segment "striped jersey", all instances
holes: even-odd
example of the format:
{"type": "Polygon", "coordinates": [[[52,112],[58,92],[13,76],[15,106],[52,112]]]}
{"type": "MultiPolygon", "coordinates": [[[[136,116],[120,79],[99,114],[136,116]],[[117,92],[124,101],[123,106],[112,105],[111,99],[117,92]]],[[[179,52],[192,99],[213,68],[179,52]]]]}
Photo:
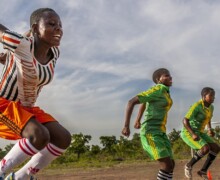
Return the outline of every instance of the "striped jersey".
{"type": "Polygon", "coordinates": [[[59,51],[57,47],[53,47],[49,50],[52,52],[52,57],[50,61],[45,65],[38,62],[34,55],[34,37],[25,37],[21,35],[11,31],[6,31],[3,35],[2,39],[3,47],[8,50],[7,55],[7,59],[1,76],[0,83],[0,97],[2,97],[12,101],[19,101],[23,106],[32,107],[35,103],[38,96],[43,86],[49,83],[52,79],[54,74],[54,70],[57,59],[59,56],[59,51]]]}
{"type": "MultiPolygon", "coordinates": [[[[213,115],[214,107],[212,104],[208,107],[205,107],[204,103],[202,99],[200,99],[200,100],[192,105],[189,109],[185,116],[185,118],[189,119],[189,123],[191,127],[194,131],[197,131],[204,132],[205,126],[210,122],[213,115]]],[[[187,131],[185,127],[182,129],[185,131],[187,131]]]]}
{"type": "Polygon", "coordinates": [[[144,121],[141,126],[141,134],[152,133],[161,132],[165,133],[166,132],[167,114],[173,103],[169,93],[169,87],[166,86],[162,84],[157,84],[146,91],[142,92],[137,95],[141,103],[146,103],[146,107],[144,115],[144,121]]]}

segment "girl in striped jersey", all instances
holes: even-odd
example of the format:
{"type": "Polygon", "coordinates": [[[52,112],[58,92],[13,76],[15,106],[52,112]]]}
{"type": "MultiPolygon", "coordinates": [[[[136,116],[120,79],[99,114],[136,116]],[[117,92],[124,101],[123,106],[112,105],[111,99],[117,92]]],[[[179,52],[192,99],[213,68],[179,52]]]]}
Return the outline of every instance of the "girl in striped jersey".
{"type": "Polygon", "coordinates": [[[185,116],[183,120],[183,124],[184,126],[181,132],[181,136],[185,143],[191,147],[192,149],[196,150],[196,151],[192,158],[185,166],[185,176],[190,179],[192,179],[192,167],[203,157],[208,154],[207,158],[203,166],[197,173],[198,175],[204,179],[208,179],[207,175],[207,171],[210,166],[216,157],[219,151],[220,151],[220,147],[216,144],[212,138],[214,135],[214,133],[211,127],[211,119],[213,115],[214,106],[211,104],[214,102],[215,96],[215,90],[209,87],[206,87],[202,89],[201,93],[202,99],[192,105],[185,116]],[[204,133],[204,131],[206,124],[208,128],[207,134],[205,131],[204,133]]]}
{"type": "Polygon", "coordinates": [[[153,80],[156,84],[156,85],[130,99],[127,105],[125,116],[125,124],[123,129],[122,134],[128,137],[130,134],[130,119],[135,105],[140,104],[139,112],[137,118],[135,122],[135,128],[141,128],[140,135],[143,148],[147,153],[152,160],[156,160],[159,162],[160,168],[157,176],[157,180],[170,180],[173,178],[174,162],[173,155],[170,142],[167,137],[166,132],[166,128],[167,116],[168,112],[172,105],[172,100],[169,93],[169,88],[172,84],[172,78],[169,71],[165,68],[161,68],[156,70],[153,74],[153,80]],[[144,111],[145,111],[144,121],[141,125],[140,121],[144,111]]]}
{"type": "Polygon", "coordinates": [[[50,115],[34,105],[43,86],[49,83],[53,79],[55,65],[60,53],[58,49],[63,34],[62,25],[59,15],[53,10],[49,8],[40,8],[33,12],[30,18],[30,23],[32,36],[28,37],[18,34],[9,30],[4,26],[0,24],[0,40],[7,51],[7,55],[0,82],[0,137],[12,140],[19,140],[7,155],[2,160],[0,164],[0,175],[2,176],[16,166],[23,162],[29,157],[32,158],[21,169],[14,173],[9,174],[6,179],[20,179],[24,180],[35,174],[41,169],[48,165],[52,160],[61,155],[70,144],[71,140],[71,134],[50,115]]]}

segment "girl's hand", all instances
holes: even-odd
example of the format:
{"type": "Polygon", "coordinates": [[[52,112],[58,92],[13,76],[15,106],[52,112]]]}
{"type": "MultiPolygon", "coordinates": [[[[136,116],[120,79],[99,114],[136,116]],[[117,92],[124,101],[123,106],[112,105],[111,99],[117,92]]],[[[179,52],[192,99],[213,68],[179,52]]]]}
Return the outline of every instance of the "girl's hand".
{"type": "Polygon", "coordinates": [[[207,131],[207,134],[212,137],[216,136],[215,135],[215,132],[211,129],[207,131]]]}
{"type": "Polygon", "coordinates": [[[128,127],[124,127],[122,131],[122,134],[127,137],[129,137],[130,133],[130,128],[128,127]]]}
{"type": "Polygon", "coordinates": [[[197,134],[193,134],[192,137],[194,141],[199,141],[200,139],[198,135],[197,134]]]}
{"type": "Polygon", "coordinates": [[[140,129],[141,125],[141,123],[139,121],[135,121],[134,128],[136,129],[140,129]]]}

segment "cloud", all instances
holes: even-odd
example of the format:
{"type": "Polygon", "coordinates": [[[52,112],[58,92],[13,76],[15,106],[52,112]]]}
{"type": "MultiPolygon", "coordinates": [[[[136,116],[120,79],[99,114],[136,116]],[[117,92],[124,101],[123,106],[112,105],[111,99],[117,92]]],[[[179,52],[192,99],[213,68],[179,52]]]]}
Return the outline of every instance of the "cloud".
{"type": "MultiPolygon", "coordinates": [[[[199,99],[201,88],[205,86],[210,86],[216,88],[216,110],[214,118],[220,115],[217,110],[219,105],[218,92],[220,86],[218,78],[219,74],[220,40],[219,34],[220,28],[219,16],[220,3],[216,1],[184,1],[125,0],[112,1],[96,0],[91,1],[77,0],[72,1],[56,0],[38,1],[34,2],[22,0],[23,4],[15,1],[9,5],[5,0],[0,3],[5,6],[0,13],[3,23],[16,31],[23,32],[29,28],[29,15],[35,8],[48,6],[57,10],[63,22],[64,36],[61,45],[61,55],[56,67],[56,74],[53,82],[42,90],[37,104],[53,115],[66,127],[73,133],[81,132],[92,135],[97,143],[99,135],[119,135],[124,122],[124,112],[127,101],[139,92],[152,86],[151,75],[156,68],[163,67],[170,69],[174,82],[171,91],[174,103],[169,115],[168,126],[168,131],[175,127],[182,128],[182,119],[191,103],[199,99]]],[[[136,108],[131,121],[136,116],[136,108]]]]}

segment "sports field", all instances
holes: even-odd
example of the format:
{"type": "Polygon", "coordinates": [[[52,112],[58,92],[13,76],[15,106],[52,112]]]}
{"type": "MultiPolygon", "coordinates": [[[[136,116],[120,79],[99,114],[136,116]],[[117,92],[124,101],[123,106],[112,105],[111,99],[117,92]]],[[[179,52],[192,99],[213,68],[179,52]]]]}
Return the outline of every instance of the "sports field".
{"type": "MultiPolygon", "coordinates": [[[[83,169],[79,168],[75,169],[59,169],[51,170],[49,169],[45,170],[38,175],[39,180],[52,180],[56,179],[63,180],[156,180],[156,176],[158,169],[158,164],[155,162],[140,162],[136,163],[128,164],[121,163],[117,165],[111,167],[99,168],[91,168],[83,169]]],[[[176,167],[174,173],[174,180],[182,180],[186,179],[184,176],[184,166],[187,160],[177,160],[176,163],[176,167]]],[[[220,158],[218,158],[213,164],[210,169],[212,180],[220,180],[220,158]]],[[[193,170],[193,180],[199,180],[201,179],[196,173],[199,169],[204,161],[205,160],[201,160],[198,164],[196,164],[193,170]]]]}

